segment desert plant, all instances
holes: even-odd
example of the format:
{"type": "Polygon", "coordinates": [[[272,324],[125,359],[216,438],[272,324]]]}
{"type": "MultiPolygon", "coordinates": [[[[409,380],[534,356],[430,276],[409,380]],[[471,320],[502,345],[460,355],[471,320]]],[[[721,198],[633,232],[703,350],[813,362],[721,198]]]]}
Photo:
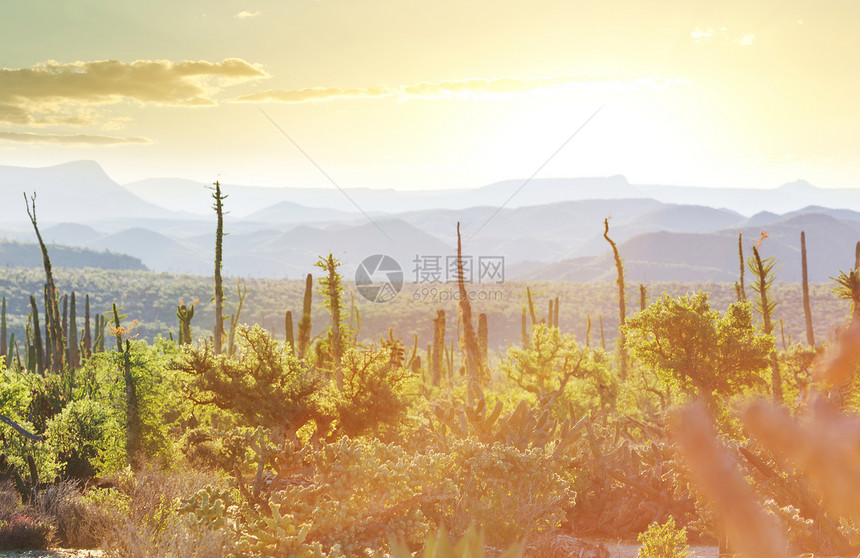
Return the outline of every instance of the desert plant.
{"type": "Polygon", "coordinates": [[[620,370],[620,374],[622,381],[626,380],[628,371],[628,362],[626,344],[626,334],[624,327],[626,320],[626,305],[625,282],[623,262],[616,244],[609,236],[609,218],[604,219],[604,238],[610,245],[612,249],[617,273],[616,282],[618,289],[619,329],[619,335],[617,343],[617,349],[619,358],[620,370]]]}
{"type": "MultiPolygon", "coordinates": [[[[752,287],[757,296],[753,304],[754,308],[758,311],[762,318],[762,330],[765,335],[771,335],[773,331],[772,315],[778,303],[773,299],[772,288],[777,270],[776,266],[777,262],[775,257],[761,258],[758,247],[753,245],[753,255],[747,261],[747,265],[751,272],[755,274],[755,280],[752,287]]],[[[771,356],[771,391],[774,402],[783,403],[783,394],[782,381],[775,352],[771,356]]]]}
{"type": "Polygon", "coordinates": [[[801,235],[800,239],[801,245],[802,284],[803,305],[806,329],[807,341],[810,347],[815,347],[815,342],[809,293],[807,255],[805,231],[801,231],[801,235]]]}
{"type": "Polygon", "coordinates": [[[652,522],[647,529],[638,536],[638,541],[641,545],[636,558],[687,558],[690,554],[687,544],[686,528],[676,528],[674,517],[670,516],[663,524],[652,522]]]}
{"type": "Polygon", "coordinates": [[[311,341],[311,330],[312,324],[311,320],[313,281],[312,274],[308,273],[306,277],[305,282],[305,289],[303,299],[302,317],[298,325],[297,338],[297,353],[298,358],[304,358],[311,341]]]}
{"type": "Polygon", "coordinates": [[[223,201],[228,196],[222,194],[220,182],[217,179],[213,184],[213,189],[212,197],[214,201],[213,208],[216,212],[217,217],[216,234],[214,272],[214,295],[213,299],[215,303],[214,348],[216,356],[221,353],[223,344],[224,326],[223,308],[225,299],[221,272],[222,268],[223,248],[223,239],[224,235],[223,228],[223,201]]]}

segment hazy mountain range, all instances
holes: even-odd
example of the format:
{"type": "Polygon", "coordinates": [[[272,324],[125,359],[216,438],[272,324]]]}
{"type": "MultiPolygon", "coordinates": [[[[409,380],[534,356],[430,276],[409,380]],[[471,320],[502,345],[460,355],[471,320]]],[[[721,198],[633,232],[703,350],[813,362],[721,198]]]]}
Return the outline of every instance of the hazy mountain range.
{"type": "MultiPolygon", "coordinates": [[[[299,277],[310,271],[318,256],[330,252],[342,260],[348,277],[363,258],[380,252],[391,255],[403,266],[408,281],[414,274],[416,256],[445,258],[456,253],[456,223],[460,221],[467,255],[504,257],[507,279],[586,281],[611,280],[616,272],[603,235],[603,218],[610,217],[610,235],[619,245],[630,280],[734,281],[738,276],[737,237],[743,231],[746,246],[768,232],[760,251],[780,258],[782,280],[800,280],[799,234],[806,230],[811,280],[820,282],[853,265],[854,247],[860,236],[860,190],[821,189],[800,181],[774,189],[742,189],[630,184],[623,176],[601,178],[537,179],[524,186],[522,181],[506,181],[474,189],[415,191],[352,189],[347,192],[361,211],[339,190],[223,185],[227,208],[224,269],[231,276],[299,277]]],[[[61,245],[132,256],[154,271],[211,274],[214,239],[214,216],[207,184],[178,179],[151,179],[124,185],[113,182],[95,162],[82,161],[46,168],[0,167],[0,238],[31,242],[35,239],[26,214],[22,192],[36,191],[37,215],[45,241],[61,245]]]]}

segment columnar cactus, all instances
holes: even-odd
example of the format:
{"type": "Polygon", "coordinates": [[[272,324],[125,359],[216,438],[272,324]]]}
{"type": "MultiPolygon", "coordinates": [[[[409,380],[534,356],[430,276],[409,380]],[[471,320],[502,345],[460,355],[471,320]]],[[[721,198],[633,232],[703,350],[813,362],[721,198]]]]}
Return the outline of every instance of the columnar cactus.
{"type": "Polygon", "coordinates": [[[302,317],[298,325],[297,356],[303,359],[310,344],[312,323],[311,322],[312,299],[313,285],[313,275],[309,273],[306,277],[306,281],[303,302],[303,310],[302,317]]]}
{"type": "Polygon", "coordinates": [[[294,354],[296,350],[295,345],[292,311],[286,311],[285,318],[285,322],[286,342],[289,347],[294,354]]]}
{"type": "Polygon", "coordinates": [[[32,327],[32,343],[33,351],[32,366],[28,355],[28,366],[32,371],[40,373],[44,376],[44,353],[42,341],[41,330],[38,317],[39,313],[36,303],[35,296],[30,295],[32,327]]]}
{"type": "Polygon", "coordinates": [[[71,299],[70,312],[69,316],[70,320],[68,332],[69,332],[67,342],[69,354],[69,367],[73,370],[80,366],[80,356],[77,325],[76,320],[76,300],[75,293],[71,292],[71,299]]]}
{"type": "Polygon", "coordinates": [[[433,321],[434,331],[433,342],[432,359],[430,363],[431,369],[431,376],[433,385],[439,386],[441,381],[443,359],[445,348],[445,327],[446,318],[444,310],[437,310],[437,317],[433,321]]]}
{"type": "Polygon", "coordinates": [[[810,346],[814,348],[815,344],[811,308],[809,294],[807,256],[805,232],[801,230],[801,238],[800,236],[801,248],[802,278],[802,285],[803,303],[805,318],[807,341],[810,346]]]}

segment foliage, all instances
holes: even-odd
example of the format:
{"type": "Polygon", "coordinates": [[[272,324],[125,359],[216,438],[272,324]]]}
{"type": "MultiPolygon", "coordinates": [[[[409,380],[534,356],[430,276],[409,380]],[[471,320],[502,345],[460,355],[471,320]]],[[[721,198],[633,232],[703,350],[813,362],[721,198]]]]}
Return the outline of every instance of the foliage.
{"type": "Polygon", "coordinates": [[[184,376],[184,388],[189,398],[197,405],[212,405],[236,415],[245,425],[270,427],[279,439],[292,438],[303,425],[320,417],[318,393],[322,385],[322,377],[292,354],[290,350],[277,342],[262,328],[256,325],[251,328],[241,327],[237,332],[238,357],[232,358],[228,355],[215,355],[209,344],[187,348],[174,365],[184,376]]]}
{"type": "MultiPolygon", "coordinates": [[[[423,558],[484,558],[486,555],[483,535],[471,526],[462,536],[456,544],[451,541],[444,527],[440,527],[439,531],[434,535],[429,535],[424,543],[423,558]]],[[[412,558],[412,554],[406,545],[402,545],[395,541],[391,541],[392,553],[392,558],[412,558]]],[[[508,550],[500,554],[497,558],[521,558],[524,554],[524,544],[520,543],[511,546],[508,550]]]]}
{"type": "Polygon", "coordinates": [[[685,558],[690,555],[687,544],[686,530],[682,528],[676,528],[674,519],[671,515],[662,525],[656,522],[649,525],[648,529],[639,535],[638,540],[641,545],[637,555],[638,558],[685,558]]]}
{"type": "Polygon", "coordinates": [[[768,358],[773,350],[773,337],[758,334],[753,327],[749,304],[742,302],[733,303],[722,316],[717,312],[710,309],[707,292],[700,292],[674,299],[665,295],[627,321],[628,345],[633,353],[643,364],[657,372],[663,381],[687,393],[711,397],[714,393],[725,397],[738,393],[747,387],[764,385],[761,373],[768,365],[768,358]]]}
{"type": "MultiPolygon", "coordinates": [[[[540,323],[533,329],[528,347],[512,346],[508,349],[507,359],[502,361],[500,368],[509,379],[522,389],[535,396],[541,407],[551,409],[565,400],[565,391],[581,393],[592,392],[595,400],[590,406],[596,408],[613,405],[617,391],[617,379],[610,374],[604,353],[598,349],[587,349],[579,346],[571,335],[561,333],[559,329],[540,323]]],[[[592,410],[586,407],[579,409],[580,414],[592,410]]]]}
{"type": "Polygon", "coordinates": [[[411,372],[403,367],[402,356],[398,358],[397,346],[387,348],[362,350],[349,349],[345,355],[342,363],[343,389],[329,392],[334,399],[334,407],[337,418],[337,430],[350,437],[379,432],[401,425],[405,419],[409,405],[408,393],[414,385],[414,378],[411,372]]]}
{"type": "Polygon", "coordinates": [[[23,513],[19,513],[6,518],[0,518],[0,549],[46,549],[51,543],[53,536],[52,526],[42,520],[23,513]]]}
{"type": "Polygon", "coordinates": [[[82,478],[90,477],[99,472],[114,470],[124,465],[125,457],[122,444],[123,436],[122,427],[116,416],[109,407],[90,399],[80,399],[69,404],[57,415],[50,420],[47,427],[46,435],[54,449],[65,463],[66,474],[82,478]]]}

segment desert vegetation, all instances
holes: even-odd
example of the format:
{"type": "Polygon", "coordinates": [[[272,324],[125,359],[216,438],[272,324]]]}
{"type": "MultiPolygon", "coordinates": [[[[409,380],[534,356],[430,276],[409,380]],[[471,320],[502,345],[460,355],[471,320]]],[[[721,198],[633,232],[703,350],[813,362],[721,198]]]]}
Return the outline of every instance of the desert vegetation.
{"type": "MultiPolygon", "coordinates": [[[[613,285],[500,284],[498,299],[469,301],[460,266],[456,300],[416,298],[406,290],[388,304],[358,303],[336,257],[325,253],[303,282],[243,281],[221,277],[221,252],[217,249],[213,278],[174,277],[137,271],[54,270],[49,251],[39,236],[35,197],[26,206],[39,243],[44,271],[3,269],[0,350],[0,548],[100,548],[106,556],[269,556],[324,557],[609,556],[603,540],[640,541],[642,558],[675,558],[687,555],[688,543],[704,543],[747,556],[856,555],[860,549],[857,499],[859,400],[854,371],[860,354],[860,283],[857,261],[827,285],[786,285],[778,282],[778,262],[767,257],[767,238],[739,247],[740,278],[735,285],[640,284],[635,295],[625,282],[624,261],[605,221],[604,235],[613,251],[618,280],[613,285]]],[[[224,195],[215,183],[216,243],[221,246],[224,195]]],[[[460,253],[460,230],[451,233],[460,253]]]]}

